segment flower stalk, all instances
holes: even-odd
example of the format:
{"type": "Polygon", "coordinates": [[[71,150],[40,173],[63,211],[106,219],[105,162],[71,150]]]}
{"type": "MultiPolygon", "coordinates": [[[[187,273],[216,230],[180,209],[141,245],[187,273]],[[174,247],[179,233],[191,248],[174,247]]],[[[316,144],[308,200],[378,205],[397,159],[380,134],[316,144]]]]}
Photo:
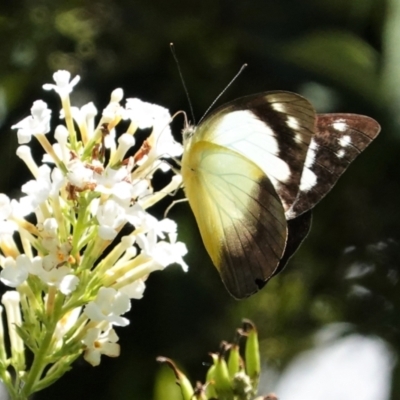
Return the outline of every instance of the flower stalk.
{"type": "Polygon", "coordinates": [[[34,393],[45,388],[63,375],[80,355],[93,366],[99,365],[102,355],[117,357],[121,352],[115,327],[129,325],[129,320],[121,316],[130,309],[130,301],[143,297],[146,279],[152,271],[165,269],[168,265],[179,263],[186,272],[187,266],[182,257],[187,253],[185,245],[177,240],[177,224],[166,218],[159,220],[148,212],[148,208],[181,186],[181,178],[175,176],[165,158],[181,156],[183,147],[174,141],[169,127],[171,116],[166,108],[129,98],[123,107],[123,89],[115,89],[112,94],[96,125],[97,108],[91,102],[78,109],[72,105],[70,94],[79,80],[79,76],[72,79],[67,71],[58,71],[53,76],[55,83],[42,86],[46,90],[56,91],[60,98],[63,123],[52,129],[51,122],[52,112],[42,100],[34,101],[30,115],[11,128],[16,129],[19,143],[17,153],[34,177],[22,186],[23,197],[16,200],[0,193],[0,281],[11,289],[2,296],[8,330],[3,329],[3,308],[0,307],[0,379],[7,388],[12,399],[25,400],[34,393]],[[42,164],[36,163],[28,146],[33,137],[40,143],[44,152],[42,164]],[[162,190],[154,191],[151,181],[155,174],[170,174],[171,180],[162,190]],[[150,129],[150,136],[142,143],[136,143],[135,133],[138,129],[150,129]],[[10,349],[5,348],[5,335],[9,335],[10,349]],[[33,361],[27,364],[25,360],[26,353],[30,353],[33,361]],[[119,126],[124,124],[129,127],[127,132],[119,126]],[[54,140],[47,139],[54,132],[54,140]]]}

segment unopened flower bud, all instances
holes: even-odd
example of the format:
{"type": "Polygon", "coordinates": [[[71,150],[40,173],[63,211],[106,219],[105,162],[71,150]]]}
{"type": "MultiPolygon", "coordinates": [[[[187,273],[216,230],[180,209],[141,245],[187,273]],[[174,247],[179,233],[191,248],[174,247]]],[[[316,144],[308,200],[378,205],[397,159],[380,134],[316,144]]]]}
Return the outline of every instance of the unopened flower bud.
{"type": "Polygon", "coordinates": [[[249,320],[243,320],[244,330],[246,334],[247,338],[245,353],[246,371],[248,375],[252,381],[254,389],[258,384],[258,380],[260,373],[261,368],[259,348],[258,335],[255,325],[249,320]]]}
{"type": "Polygon", "coordinates": [[[183,400],[193,400],[194,392],[194,390],[190,382],[186,376],[186,375],[181,372],[176,366],[171,359],[164,357],[157,357],[157,361],[161,363],[166,363],[173,371],[175,375],[177,385],[180,386],[181,391],[183,400]]]}

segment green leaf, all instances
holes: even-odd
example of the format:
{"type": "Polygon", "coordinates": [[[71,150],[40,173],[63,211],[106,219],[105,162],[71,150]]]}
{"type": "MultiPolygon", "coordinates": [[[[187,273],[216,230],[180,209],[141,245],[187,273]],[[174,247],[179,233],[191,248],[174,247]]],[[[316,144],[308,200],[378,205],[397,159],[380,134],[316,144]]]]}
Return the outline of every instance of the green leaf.
{"type": "Polygon", "coordinates": [[[316,73],[355,92],[364,97],[372,103],[375,101],[376,96],[379,85],[377,69],[378,69],[378,55],[372,47],[360,38],[350,33],[342,31],[329,31],[325,32],[316,32],[299,38],[283,48],[283,57],[287,60],[298,65],[314,74],[316,73]]]}

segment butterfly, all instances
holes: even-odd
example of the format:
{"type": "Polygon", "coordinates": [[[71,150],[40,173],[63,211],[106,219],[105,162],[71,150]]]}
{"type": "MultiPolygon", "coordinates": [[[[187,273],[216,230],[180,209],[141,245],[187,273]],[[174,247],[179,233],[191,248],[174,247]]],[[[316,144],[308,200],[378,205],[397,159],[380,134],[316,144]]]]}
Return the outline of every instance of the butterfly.
{"type": "Polygon", "coordinates": [[[349,165],[369,144],[379,134],[380,125],[370,117],[353,114],[317,114],[308,100],[295,93],[280,91],[261,93],[240,98],[221,106],[211,113],[197,126],[187,126],[183,131],[184,152],[181,163],[181,171],[185,193],[195,217],[204,245],[224,284],[231,295],[238,299],[248,297],[263,287],[270,278],[282,270],[289,259],[296,251],[310,230],[312,209],[330,190],[349,165]]]}

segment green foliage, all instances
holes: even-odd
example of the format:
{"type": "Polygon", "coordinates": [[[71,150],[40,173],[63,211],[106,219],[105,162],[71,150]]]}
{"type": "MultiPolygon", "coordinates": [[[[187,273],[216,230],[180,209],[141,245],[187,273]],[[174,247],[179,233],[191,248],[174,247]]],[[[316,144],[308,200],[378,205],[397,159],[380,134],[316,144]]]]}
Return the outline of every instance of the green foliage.
{"type": "Polygon", "coordinates": [[[356,35],[345,31],[317,31],[301,37],[290,43],[282,49],[282,57],[286,59],[291,63],[296,64],[333,84],[337,85],[355,93],[371,103],[376,101],[377,88],[379,87],[378,63],[379,59],[378,52],[373,47],[356,35]]]}

